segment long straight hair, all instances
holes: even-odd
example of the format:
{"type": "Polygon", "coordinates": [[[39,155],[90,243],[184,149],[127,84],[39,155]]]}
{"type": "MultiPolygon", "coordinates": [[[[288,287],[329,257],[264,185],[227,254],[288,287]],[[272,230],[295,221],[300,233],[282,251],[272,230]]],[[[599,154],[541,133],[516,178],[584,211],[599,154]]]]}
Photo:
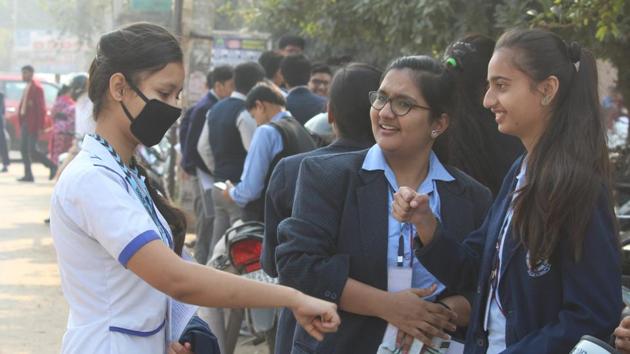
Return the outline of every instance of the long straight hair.
{"type": "Polygon", "coordinates": [[[527,158],[526,182],[515,197],[513,226],[519,238],[530,254],[530,267],[552,257],[559,242],[564,239],[568,241],[576,261],[581,257],[583,241],[596,203],[604,192],[608,198],[611,220],[614,224],[610,190],[609,164],[604,125],[600,113],[597,85],[597,72],[595,59],[589,51],[581,48],[577,43],[567,44],[556,34],[540,29],[507,31],[498,41],[495,50],[508,49],[512,51],[512,64],[531,78],[535,85],[553,75],[559,79],[559,89],[552,103],[552,110],[548,125],[527,158]]]}

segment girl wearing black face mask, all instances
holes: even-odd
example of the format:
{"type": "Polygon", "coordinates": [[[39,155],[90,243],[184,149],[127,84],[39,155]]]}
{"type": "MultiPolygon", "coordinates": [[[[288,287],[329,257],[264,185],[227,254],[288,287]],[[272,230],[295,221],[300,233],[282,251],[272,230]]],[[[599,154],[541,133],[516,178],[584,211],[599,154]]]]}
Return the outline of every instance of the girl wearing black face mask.
{"type": "Polygon", "coordinates": [[[96,56],[90,70],[89,96],[94,103],[96,134],[87,136],[83,142],[82,150],[63,172],[51,198],[51,229],[57,252],[64,294],[70,306],[69,325],[62,344],[62,353],[165,353],[212,352],[205,348],[192,348],[191,342],[173,331],[177,322],[169,318],[169,308],[175,301],[209,307],[266,307],[279,306],[292,308],[298,320],[314,337],[321,339],[324,333],[334,331],[340,322],[333,304],[310,297],[290,288],[249,281],[185,261],[181,258],[186,222],[183,213],[174,207],[151,186],[142,168],[135,163],[133,152],[139,143],[149,147],[159,142],[181,113],[177,102],[184,80],[182,52],[176,39],[161,27],[149,24],[136,24],[101,36],[96,56]]]}

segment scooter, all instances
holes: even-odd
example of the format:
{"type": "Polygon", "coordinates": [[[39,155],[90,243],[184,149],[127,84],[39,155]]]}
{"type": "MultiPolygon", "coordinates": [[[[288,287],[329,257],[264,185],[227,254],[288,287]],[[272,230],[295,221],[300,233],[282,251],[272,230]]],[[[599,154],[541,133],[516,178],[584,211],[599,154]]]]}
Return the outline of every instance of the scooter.
{"type": "MultiPolygon", "coordinates": [[[[260,259],[264,234],[264,225],[259,222],[243,222],[239,220],[231,228],[226,231],[215,247],[211,258],[208,262],[208,266],[242,276],[249,279],[267,283],[277,283],[277,279],[269,277],[261,268],[260,259]]],[[[244,333],[251,337],[248,341],[255,345],[266,342],[270,353],[274,353],[277,325],[279,310],[274,308],[245,308],[244,310],[238,309],[229,310],[223,341],[223,347],[224,354],[232,354],[244,323],[244,333]]]]}

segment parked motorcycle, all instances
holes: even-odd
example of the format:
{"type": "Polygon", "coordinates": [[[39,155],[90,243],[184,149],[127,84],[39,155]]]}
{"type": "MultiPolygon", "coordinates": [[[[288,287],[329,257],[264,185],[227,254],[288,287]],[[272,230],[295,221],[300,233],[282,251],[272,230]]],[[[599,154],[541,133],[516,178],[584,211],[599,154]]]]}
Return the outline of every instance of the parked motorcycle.
{"type": "MultiPolygon", "coordinates": [[[[239,220],[231,228],[226,231],[215,247],[212,257],[208,262],[208,266],[242,276],[249,279],[267,283],[277,283],[277,279],[269,277],[261,268],[260,259],[264,234],[264,225],[259,222],[243,222],[239,220]]],[[[248,308],[244,309],[230,309],[228,314],[223,341],[224,349],[224,354],[232,354],[243,326],[245,329],[244,334],[250,335],[252,344],[259,344],[266,341],[270,353],[274,353],[275,345],[275,340],[279,310],[275,308],[248,308]]],[[[218,336],[222,334],[214,333],[218,336]]]]}

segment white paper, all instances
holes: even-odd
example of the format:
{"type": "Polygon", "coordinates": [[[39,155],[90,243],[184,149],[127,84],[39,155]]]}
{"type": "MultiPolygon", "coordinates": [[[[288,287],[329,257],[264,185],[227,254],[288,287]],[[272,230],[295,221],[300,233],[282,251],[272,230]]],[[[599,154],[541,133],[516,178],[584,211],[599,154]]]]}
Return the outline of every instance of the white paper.
{"type": "MultiPolygon", "coordinates": [[[[390,324],[388,324],[383,340],[381,344],[378,349],[377,354],[382,354],[397,353],[398,349],[396,346],[396,339],[398,332],[398,328],[390,324]]],[[[419,340],[415,339],[414,340],[409,351],[409,354],[420,354],[422,349],[423,345],[419,340]]]]}
{"type": "Polygon", "coordinates": [[[198,168],[196,170],[199,181],[201,186],[204,191],[211,190],[213,189],[214,180],[212,176],[209,174],[198,168]]]}
{"type": "MultiPolygon", "coordinates": [[[[411,288],[412,280],[412,269],[409,267],[388,267],[388,292],[399,292],[411,288]]],[[[396,339],[399,329],[389,323],[381,344],[376,354],[384,354],[397,352],[396,339]]],[[[419,354],[422,348],[422,343],[415,338],[410,349],[408,354],[419,354]]]]}
{"type": "Polygon", "coordinates": [[[405,290],[410,289],[412,284],[412,269],[409,267],[388,267],[388,292],[397,292],[405,290]]]}
{"type": "MultiPolygon", "coordinates": [[[[179,302],[169,297],[168,310],[168,322],[167,335],[168,343],[178,341],[187,325],[196,313],[199,307],[194,305],[191,305],[179,302]]],[[[182,257],[185,261],[192,262],[192,258],[186,250],[182,250],[182,257]]]]}
{"type": "Polygon", "coordinates": [[[463,354],[464,350],[464,344],[456,341],[455,340],[451,340],[449,349],[448,350],[446,353],[447,354],[463,354]]]}
{"type": "MultiPolygon", "coordinates": [[[[444,340],[435,336],[432,341],[433,347],[438,349],[428,347],[422,352],[424,345],[420,340],[414,339],[408,354],[418,354],[422,353],[433,354],[463,354],[464,345],[453,340],[444,340]]],[[[402,291],[411,288],[412,278],[412,269],[409,267],[389,267],[388,272],[388,292],[395,292],[402,291]]],[[[398,353],[398,349],[396,346],[396,339],[398,332],[398,328],[388,323],[383,340],[378,349],[377,354],[385,354],[398,353]]]]}
{"type": "Polygon", "coordinates": [[[169,301],[169,329],[168,333],[169,335],[168,339],[169,343],[173,342],[178,341],[183,333],[185,328],[192,318],[196,313],[198,309],[198,306],[191,305],[179,302],[171,298],[169,301]]]}

